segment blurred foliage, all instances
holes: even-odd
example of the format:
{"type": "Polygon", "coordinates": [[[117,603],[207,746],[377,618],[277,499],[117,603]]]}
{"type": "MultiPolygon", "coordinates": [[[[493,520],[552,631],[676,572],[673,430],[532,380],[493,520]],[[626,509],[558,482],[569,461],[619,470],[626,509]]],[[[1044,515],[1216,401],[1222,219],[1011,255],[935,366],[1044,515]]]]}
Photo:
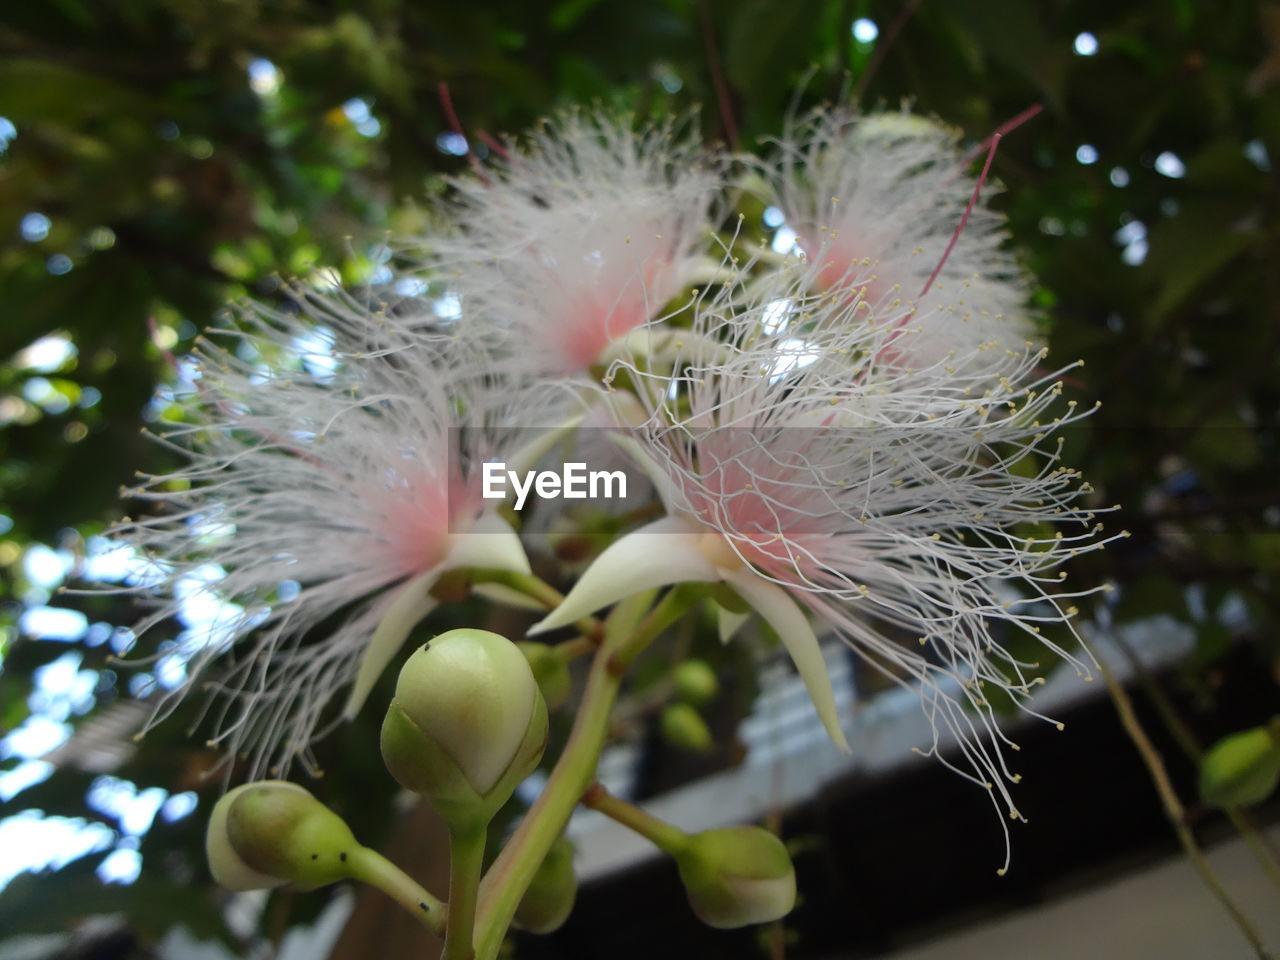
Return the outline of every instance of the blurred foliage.
{"type": "MultiPolygon", "coordinates": [[[[651,117],[698,105],[708,141],[734,134],[746,150],[784,129],[790,107],[859,93],[866,104],[910,103],[961,128],[973,143],[1036,101],[1045,113],[1004,139],[994,165],[1013,234],[1042,285],[1037,291],[1057,361],[1085,360],[1073,395],[1102,409],[1070,433],[1069,462],[1082,469],[1131,538],[1071,569],[1073,582],[1115,584],[1102,617],[1119,626],[1165,615],[1190,627],[1198,644],[1179,682],[1210,706],[1226,650],[1250,644],[1254,669],[1276,671],[1280,565],[1280,273],[1280,180],[1280,5],[1241,0],[1123,4],[1098,0],[813,0],[565,0],[544,4],[499,0],[457,5],[351,0],[52,0],[0,8],[0,165],[0,359],[0,734],[22,727],[39,696],[32,676],[74,650],[93,691],[62,711],[80,731],[148,692],[107,660],[117,635],[96,626],[72,645],[21,635],[21,613],[50,599],[39,562],[70,563],[119,511],[117,491],[135,471],[163,469],[164,451],[141,436],[140,426],[163,415],[173,363],[230,298],[272,295],[274,274],[332,267],[349,283],[376,282],[383,232],[411,230],[422,215],[412,202],[441,190],[440,173],[461,170],[437,87],[443,82],[469,131],[519,131],[558,105],[600,99],[651,117]],[[879,39],[864,43],[849,28],[862,16],[879,24],[879,39]],[[45,362],[28,346],[52,335],[66,343],[45,362]],[[1084,30],[1096,39],[1097,52],[1072,47],[1084,30]],[[717,77],[734,122],[718,110],[717,77]]],[[[230,941],[201,861],[201,813],[157,826],[138,842],[112,817],[84,806],[97,774],[62,753],[57,774],[0,807],[0,818],[26,808],[102,821],[125,850],[137,843],[147,868],[136,887],[102,887],[88,857],[51,878],[18,878],[0,897],[0,932],[47,932],[88,914],[124,912],[141,940],[151,943],[173,924],[230,941]]],[[[369,843],[387,832],[391,784],[369,750],[374,720],[342,728],[322,746],[322,764],[335,772],[323,793],[369,843]]],[[[211,751],[186,733],[200,706],[195,697],[112,772],[143,787],[210,792],[211,751]]],[[[128,625],[136,615],[122,598],[98,595],[58,598],[93,624],[128,625]]],[[[297,898],[275,932],[318,908],[319,898],[297,898]]]]}

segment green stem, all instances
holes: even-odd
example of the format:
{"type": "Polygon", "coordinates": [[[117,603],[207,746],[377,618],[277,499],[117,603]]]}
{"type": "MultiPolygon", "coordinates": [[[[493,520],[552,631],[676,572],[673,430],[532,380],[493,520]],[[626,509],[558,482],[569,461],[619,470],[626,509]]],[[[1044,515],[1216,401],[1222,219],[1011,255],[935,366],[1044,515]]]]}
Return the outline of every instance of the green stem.
{"type": "Polygon", "coordinates": [[[472,960],[476,955],[473,943],[477,902],[487,834],[487,825],[459,830],[450,830],[450,896],[444,949],[440,960],[472,960]]]}
{"type": "Polygon", "coordinates": [[[608,658],[602,650],[595,656],[572,732],[561,757],[538,798],[494,864],[481,887],[477,920],[477,956],[482,960],[493,960],[523,895],[556,838],[560,835],[584,790],[594,777],[596,765],[605,740],[610,712],[620,687],[620,677],[608,671],[608,658]]]}
{"type": "MultiPolygon", "coordinates": [[[[477,568],[469,571],[473,583],[496,583],[517,591],[531,598],[550,610],[555,609],[564,600],[564,595],[549,584],[533,574],[525,574],[503,569],[483,569],[477,568]]],[[[595,616],[589,616],[576,621],[575,626],[581,634],[597,646],[602,642],[604,635],[604,624],[595,616]]]]}
{"type": "Polygon", "coordinates": [[[351,852],[348,862],[351,877],[371,885],[382,891],[394,900],[426,927],[438,936],[443,937],[445,929],[446,905],[423,888],[393,863],[372,849],[363,847],[351,852]]]}
{"type": "Polygon", "coordinates": [[[619,674],[623,673],[638,654],[644,650],[651,642],[690,608],[701,596],[700,585],[679,585],[670,589],[624,642],[619,643],[610,658],[610,669],[619,674]]]}
{"type": "MultiPolygon", "coordinates": [[[[1179,714],[1160,685],[1122,637],[1117,635],[1113,638],[1140,682],[1152,705],[1188,759],[1198,768],[1203,759],[1203,750],[1198,740],[1179,714]]],[[[1256,827],[1246,812],[1237,806],[1231,805],[1223,808],[1224,813],[1248,846],[1262,868],[1273,882],[1280,888],[1280,856],[1262,832],[1256,827]]]]}
{"type": "Polygon", "coordinates": [[[628,828],[648,840],[665,853],[675,856],[688,845],[688,835],[674,826],[663,821],[634,805],[612,795],[598,782],[587,789],[582,798],[582,805],[599,812],[628,828]]]}
{"type": "Polygon", "coordinates": [[[476,947],[478,960],[494,960],[521,899],[557,837],[562,833],[575,806],[592,780],[607,734],[610,715],[621,684],[621,673],[612,669],[612,652],[632,629],[640,612],[653,599],[650,592],[619,602],[607,620],[604,643],[594,657],[572,731],[563,752],[537,800],[490,869],[481,886],[476,922],[476,947]]]}

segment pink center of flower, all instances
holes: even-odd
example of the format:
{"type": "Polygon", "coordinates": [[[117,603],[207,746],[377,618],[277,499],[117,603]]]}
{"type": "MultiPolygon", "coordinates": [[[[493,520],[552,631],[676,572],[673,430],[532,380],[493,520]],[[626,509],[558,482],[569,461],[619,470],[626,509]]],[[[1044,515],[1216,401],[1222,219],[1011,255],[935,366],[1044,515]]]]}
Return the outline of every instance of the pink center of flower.
{"type": "Polygon", "coordinates": [[[450,548],[453,534],[464,532],[479,511],[477,489],[465,484],[452,468],[445,475],[429,465],[407,461],[403,469],[388,472],[381,485],[365,492],[364,501],[370,516],[370,524],[381,546],[381,561],[385,566],[388,579],[398,579],[423,573],[443,561],[450,548]]]}
{"type": "Polygon", "coordinates": [[[560,328],[553,333],[556,338],[549,346],[562,357],[567,371],[579,370],[596,363],[611,344],[647,322],[672,294],[672,253],[669,242],[654,239],[646,246],[642,242],[618,244],[616,248],[595,250],[570,274],[549,273],[548,280],[561,294],[545,305],[560,328]]]}
{"type": "Polygon", "coordinates": [[[855,245],[842,239],[831,240],[824,244],[802,236],[797,241],[809,260],[818,264],[817,280],[822,289],[848,288],[850,297],[860,297],[864,302],[875,305],[892,287],[884,278],[875,275],[875,266],[862,264],[863,256],[855,245]]]}
{"type": "Polygon", "coordinates": [[[824,543],[830,534],[833,509],[823,490],[824,480],[813,471],[803,448],[821,432],[798,429],[767,446],[743,430],[730,430],[699,444],[699,468],[683,477],[684,490],[695,515],[724,538],[720,544],[701,542],[701,550],[717,567],[732,569],[743,560],[781,579],[793,578],[796,572],[810,578],[818,568],[824,543]]]}
{"type": "Polygon", "coordinates": [[[596,363],[609,345],[645,323],[648,318],[642,294],[626,291],[620,296],[610,290],[583,295],[570,308],[565,320],[565,328],[562,349],[568,365],[573,369],[581,369],[596,363]]]}

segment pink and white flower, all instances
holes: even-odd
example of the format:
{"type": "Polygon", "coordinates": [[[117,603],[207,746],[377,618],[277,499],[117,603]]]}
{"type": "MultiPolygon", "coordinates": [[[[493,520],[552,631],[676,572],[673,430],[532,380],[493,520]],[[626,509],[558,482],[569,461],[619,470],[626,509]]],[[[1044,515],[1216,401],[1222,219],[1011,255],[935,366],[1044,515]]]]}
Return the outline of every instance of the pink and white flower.
{"type": "Polygon", "coordinates": [[[547,122],[525,143],[510,143],[510,151],[480,175],[453,180],[457,203],[449,213],[457,229],[421,241],[429,274],[443,276],[461,305],[460,329],[488,345],[500,366],[506,361],[522,374],[537,368],[550,375],[572,374],[598,363],[611,345],[658,316],[667,302],[709,269],[706,254],[711,204],[721,184],[718,170],[679,124],[665,123],[634,132],[627,118],[574,111],[547,122]]]}
{"type": "Polygon", "coordinates": [[[875,669],[918,690],[931,722],[955,734],[977,780],[1009,801],[999,728],[986,692],[998,687],[1023,704],[1032,685],[1028,669],[995,640],[995,628],[1032,635],[1087,674],[1087,665],[1041,635],[1044,624],[1070,624],[1072,599],[1093,591],[1070,591],[1056,569],[1067,557],[1101,546],[1100,525],[1079,500],[1090,488],[1059,461],[1058,429],[1079,416],[1072,404],[1058,414],[1061,381],[1032,373],[1044,352],[1029,344],[1005,355],[1007,373],[992,384],[988,366],[975,360],[982,348],[913,368],[883,362],[884,350],[900,334],[886,325],[866,323],[861,301],[836,288],[813,292],[802,269],[795,278],[775,273],[744,300],[736,290],[700,303],[686,351],[670,376],[620,361],[651,413],[646,425],[620,440],[661,489],[668,516],[618,540],[600,555],[561,604],[534,631],[550,630],[641,590],[687,581],[727,583],[772,625],[787,647],[834,742],[846,745],[810,615],[854,647],[875,669]]]}
{"type": "Polygon", "coordinates": [[[773,195],[810,267],[815,287],[844,289],[861,300],[866,319],[923,332],[908,345],[897,341],[885,353],[905,364],[932,364],[954,351],[963,355],[982,343],[996,345],[986,358],[1001,373],[1005,349],[1018,348],[1033,333],[1026,309],[1029,282],[1009,251],[1002,217],[985,204],[995,191],[989,182],[971,210],[953,249],[946,251],[973,195],[974,183],[966,171],[968,158],[958,149],[957,133],[934,121],[903,112],[862,115],[837,111],[817,114],[795,134],[780,143],[776,161],[764,167],[773,195]]]}
{"type": "Polygon", "coordinates": [[[336,293],[301,296],[311,322],[254,304],[241,309],[242,326],[203,341],[194,360],[196,389],[186,397],[179,422],[168,423],[159,439],[187,461],[172,474],[146,477],[133,495],[151,504],[146,517],[124,523],[114,534],[150,556],[155,574],[147,588],[160,597],[158,609],[139,629],[184,612],[194,582],[206,601],[219,603],[226,614],[217,629],[189,639],[186,654],[196,669],[234,645],[234,663],[212,688],[218,707],[216,743],[253,755],[256,773],[269,766],[278,772],[306,753],[337,690],[349,690],[342,716],[353,717],[415,624],[437,605],[430,591],[443,573],[459,567],[480,566],[529,571],[518,535],[478,498],[472,466],[521,435],[510,427],[533,422],[539,399],[527,393],[515,399],[485,386],[483,368],[457,342],[413,332],[385,307],[336,293]]]}

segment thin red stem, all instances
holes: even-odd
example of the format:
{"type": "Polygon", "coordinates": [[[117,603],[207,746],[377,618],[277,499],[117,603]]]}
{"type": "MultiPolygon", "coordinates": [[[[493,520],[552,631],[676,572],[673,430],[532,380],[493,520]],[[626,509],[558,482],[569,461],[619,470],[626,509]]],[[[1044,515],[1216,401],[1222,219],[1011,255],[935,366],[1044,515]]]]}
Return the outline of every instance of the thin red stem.
{"type": "Polygon", "coordinates": [[[504,160],[509,159],[509,152],[499,141],[484,130],[476,130],[476,137],[498,156],[504,160]]]}
{"type": "Polygon", "coordinates": [[[716,94],[720,115],[726,138],[731,148],[736,149],[738,144],[738,131],[733,112],[730,94],[720,63],[714,28],[706,0],[700,0],[698,7],[709,70],[716,94]]]}
{"type": "Polygon", "coordinates": [[[460,122],[453,105],[447,82],[441,81],[438,85],[438,90],[441,103],[446,119],[453,132],[462,137],[467,146],[467,160],[481,181],[487,186],[489,182],[482,171],[481,162],[471,146],[471,142],[460,122]]]}
{"type": "Polygon", "coordinates": [[[994,138],[1002,137],[1036,116],[1043,110],[1043,105],[1038,103],[1026,109],[1001,125],[986,139],[972,149],[962,161],[962,165],[966,165],[971,162],[986,149],[994,138]]]}
{"type": "Polygon", "coordinates": [[[935,282],[960,237],[987,177],[998,146],[1003,134],[997,130],[989,139],[990,145],[982,170],[963,214],[942,256],[917,297],[922,299],[935,282]]]}
{"type": "MultiPolygon", "coordinates": [[[[1044,107],[1040,104],[1033,105],[998,127],[993,133],[963,159],[961,167],[966,166],[986,147],[987,154],[982,170],[961,218],[942,256],[916,299],[922,299],[932,287],[952,252],[966,225],[988,175],[999,144],[1003,136],[1039,114],[1044,107]]],[[[901,329],[915,312],[911,310],[899,321],[889,339],[873,358],[873,363],[878,361],[888,350],[901,329]]]]}

